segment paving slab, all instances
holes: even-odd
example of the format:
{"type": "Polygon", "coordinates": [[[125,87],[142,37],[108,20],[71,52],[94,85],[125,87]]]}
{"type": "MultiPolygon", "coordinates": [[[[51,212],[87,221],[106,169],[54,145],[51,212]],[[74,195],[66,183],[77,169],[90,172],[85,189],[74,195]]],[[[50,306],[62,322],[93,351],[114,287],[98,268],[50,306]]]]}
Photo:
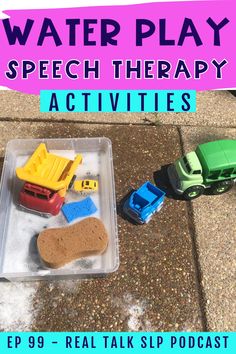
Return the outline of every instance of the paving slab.
{"type": "Polygon", "coordinates": [[[136,188],[146,180],[153,180],[153,173],[177,158],[181,153],[179,133],[177,128],[160,126],[156,127],[93,125],[54,123],[6,123],[0,122],[1,139],[1,156],[3,156],[6,142],[13,138],[32,138],[106,136],[112,140],[113,148],[117,202],[119,214],[118,219],[120,251],[120,267],[118,271],[106,277],[87,280],[68,280],[62,281],[12,284],[0,283],[1,302],[0,307],[0,328],[7,330],[78,331],[135,331],[139,330],[156,331],[199,331],[206,328],[196,266],[191,222],[188,211],[188,203],[168,198],[163,208],[148,225],[140,226],[134,225],[123,218],[120,212],[120,201],[132,188],[136,188]],[[8,314],[16,316],[11,319],[8,314]]]}
{"type": "Polygon", "coordinates": [[[148,114],[144,113],[78,113],[40,113],[39,96],[33,95],[23,94],[19,92],[13,91],[0,91],[0,119],[7,120],[20,120],[27,121],[34,120],[57,121],[77,121],[85,123],[95,122],[98,123],[140,123],[145,124],[147,118],[147,122],[155,118],[155,115],[151,113],[148,114]]]}
{"type": "Polygon", "coordinates": [[[17,92],[4,90],[0,92],[0,119],[5,120],[22,120],[26,121],[35,120],[62,121],[62,120],[69,121],[108,123],[154,124],[158,125],[162,124],[177,125],[205,126],[228,127],[236,127],[236,99],[232,94],[227,91],[209,91],[197,93],[197,113],[108,113],[40,113],[39,102],[39,97],[34,95],[28,95],[17,92]]]}
{"type": "MultiPolygon", "coordinates": [[[[205,306],[208,325],[208,329],[212,331],[236,331],[236,226],[235,222],[236,208],[236,186],[230,192],[219,196],[204,196],[192,202],[196,236],[196,241],[201,271],[202,285],[206,302],[205,306]]],[[[185,151],[191,151],[200,143],[206,142],[219,139],[226,139],[231,138],[236,139],[236,129],[194,128],[182,128],[181,131],[185,151]]]]}
{"type": "Polygon", "coordinates": [[[162,114],[156,114],[156,120],[157,124],[172,124],[182,126],[186,125],[195,126],[202,126],[225,127],[236,127],[236,98],[230,92],[226,91],[206,91],[202,92],[197,92],[197,111],[194,113],[169,113],[162,117],[162,114]]]}

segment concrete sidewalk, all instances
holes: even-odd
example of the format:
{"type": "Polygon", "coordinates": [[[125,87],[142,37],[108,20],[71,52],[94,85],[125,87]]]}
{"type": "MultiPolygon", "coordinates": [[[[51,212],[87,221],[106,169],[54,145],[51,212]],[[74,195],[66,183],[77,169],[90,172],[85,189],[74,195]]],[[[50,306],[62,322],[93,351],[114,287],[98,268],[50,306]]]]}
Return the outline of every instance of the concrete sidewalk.
{"type": "Polygon", "coordinates": [[[167,198],[164,208],[146,226],[135,226],[123,218],[120,212],[120,202],[131,188],[136,188],[146,180],[166,183],[165,175],[160,173],[161,166],[171,163],[185,151],[191,150],[200,142],[223,138],[236,138],[236,117],[235,98],[226,92],[209,92],[199,94],[200,111],[194,114],[194,118],[178,115],[162,116],[167,125],[148,126],[149,122],[155,122],[156,117],[152,114],[143,116],[135,115],[74,115],[40,116],[34,97],[8,92],[0,93],[0,126],[1,134],[0,153],[2,162],[7,141],[14,138],[32,138],[106,136],[112,140],[116,185],[121,265],[117,272],[104,278],[92,280],[72,280],[53,282],[0,284],[0,329],[9,331],[20,330],[73,331],[99,330],[103,331],[124,330],[186,331],[213,330],[232,331],[236,329],[235,272],[235,260],[236,232],[234,219],[235,209],[235,188],[228,194],[216,197],[204,196],[191,203],[167,198]],[[208,109],[209,115],[202,116],[204,109],[208,109]],[[69,117],[70,123],[62,122],[69,117]],[[197,125],[208,125],[207,129],[197,125]],[[99,124],[102,117],[105,123],[99,124]],[[224,125],[233,127],[225,129],[224,125]],[[31,107],[27,104],[32,100],[31,107]]]}
{"type": "Polygon", "coordinates": [[[182,126],[204,126],[227,127],[236,127],[236,100],[234,96],[227,91],[210,91],[197,93],[197,113],[121,113],[113,113],[115,114],[106,113],[40,113],[39,100],[39,96],[27,95],[21,93],[8,91],[0,91],[0,120],[42,121],[65,121],[89,123],[100,123],[105,124],[109,123],[114,124],[118,123],[127,124],[154,124],[158,125],[163,124],[182,126]]]}

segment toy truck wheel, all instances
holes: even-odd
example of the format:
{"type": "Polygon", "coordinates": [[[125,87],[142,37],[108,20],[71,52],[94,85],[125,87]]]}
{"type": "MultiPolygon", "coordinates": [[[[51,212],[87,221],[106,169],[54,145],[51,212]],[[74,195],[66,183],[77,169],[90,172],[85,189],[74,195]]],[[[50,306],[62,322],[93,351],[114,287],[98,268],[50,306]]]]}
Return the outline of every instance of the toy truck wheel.
{"type": "Polygon", "coordinates": [[[199,185],[198,185],[190,187],[186,191],[185,189],[184,195],[183,193],[185,199],[187,200],[191,200],[199,197],[203,194],[204,190],[204,187],[199,185]]]}
{"type": "Polygon", "coordinates": [[[233,181],[222,181],[224,182],[220,182],[213,185],[210,190],[211,194],[215,195],[219,195],[227,192],[233,187],[233,181]]]}

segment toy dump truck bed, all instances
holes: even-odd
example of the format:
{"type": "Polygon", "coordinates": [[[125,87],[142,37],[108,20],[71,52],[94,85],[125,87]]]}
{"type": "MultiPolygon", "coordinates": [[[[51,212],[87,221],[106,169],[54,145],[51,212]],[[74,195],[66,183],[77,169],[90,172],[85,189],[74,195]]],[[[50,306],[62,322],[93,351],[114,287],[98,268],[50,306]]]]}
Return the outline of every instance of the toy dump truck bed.
{"type": "Polygon", "coordinates": [[[73,177],[78,166],[82,161],[82,155],[77,155],[74,161],[70,160],[66,158],[55,155],[48,152],[45,144],[40,144],[33,154],[22,168],[17,168],[16,171],[17,177],[23,181],[38,185],[52,190],[57,191],[61,190],[65,188],[68,189],[70,183],[73,177]]]}
{"type": "Polygon", "coordinates": [[[134,220],[139,223],[147,223],[150,219],[152,215],[156,212],[160,210],[163,204],[165,196],[164,192],[149,182],[146,182],[136,191],[132,193],[125,203],[123,209],[126,214],[134,220]]]}
{"type": "Polygon", "coordinates": [[[154,205],[157,207],[162,202],[163,202],[164,197],[164,193],[150,183],[148,181],[135,192],[134,193],[130,199],[130,203],[134,209],[138,210],[139,211],[144,210],[142,209],[152,206],[150,205],[154,205]]]}

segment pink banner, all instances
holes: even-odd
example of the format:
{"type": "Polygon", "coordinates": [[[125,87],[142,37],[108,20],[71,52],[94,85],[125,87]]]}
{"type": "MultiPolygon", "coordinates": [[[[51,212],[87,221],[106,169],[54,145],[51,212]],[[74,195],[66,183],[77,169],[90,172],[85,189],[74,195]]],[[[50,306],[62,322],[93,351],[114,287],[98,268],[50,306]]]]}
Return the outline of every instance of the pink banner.
{"type": "Polygon", "coordinates": [[[0,85],[19,91],[38,94],[41,89],[85,89],[89,90],[116,89],[151,89],[187,89],[202,90],[230,88],[236,87],[236,54],[235,50],[236,30],[236,2],[218,1],[155,3],[136,5],[45,10],[6,11],[10,18],[6,20],[1,20],[0,29],[1,52],[0,61],[0,85]]]}

